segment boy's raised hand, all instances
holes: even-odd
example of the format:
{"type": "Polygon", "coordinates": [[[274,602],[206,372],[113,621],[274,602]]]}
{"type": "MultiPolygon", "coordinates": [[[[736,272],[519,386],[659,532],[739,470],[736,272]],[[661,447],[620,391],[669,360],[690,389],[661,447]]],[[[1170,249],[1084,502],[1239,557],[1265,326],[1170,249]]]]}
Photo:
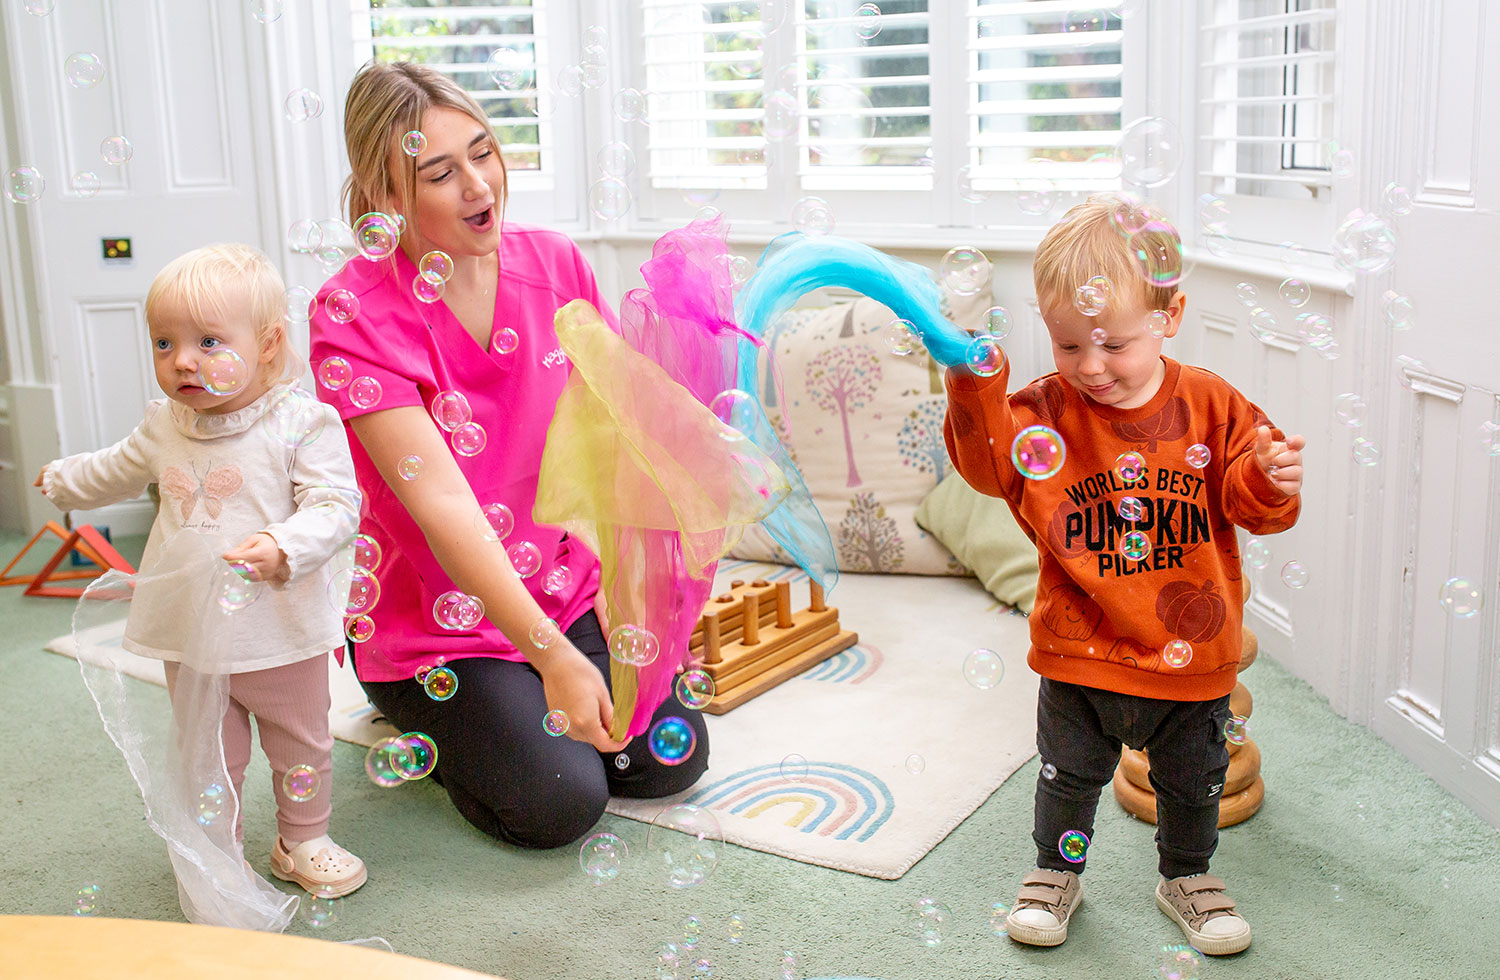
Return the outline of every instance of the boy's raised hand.
{"type": "Polygon", "coordinates": [[[244,540],[221,556],[227,562],[239,562],[251,567],[253,580],[266,582],[274,587],[284,585],[289,579],[289,571],[285,557],[274,538],[266,532],[257,532],[244,540]]]}
{"type": "Polygon", "coordinates": [[[1289,435],[1285,442],[1273,440],[1269,427],[1261,426],[1256,429],[1255,451],[1257,463],[1276,487],[1289,496],[1299,493],[1302,482],[1302,459],[1301,450],[1306,446],[1306,439],[1300,435],[1289,435]]]}

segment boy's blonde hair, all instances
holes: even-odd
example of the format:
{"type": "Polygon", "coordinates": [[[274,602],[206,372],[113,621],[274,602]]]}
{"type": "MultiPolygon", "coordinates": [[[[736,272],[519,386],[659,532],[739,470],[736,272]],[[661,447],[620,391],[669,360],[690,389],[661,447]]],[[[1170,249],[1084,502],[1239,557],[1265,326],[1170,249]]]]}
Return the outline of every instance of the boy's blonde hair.
{"type": "Polygon", "coordinates": [[[1113,195],[1095,195],[1071,209],[1046,233],[1035,253],[1033,272],[1037,298],[1043,311],[1058,302],[1071,303],[1077,290],[1095,276],[1106,276],[1117,290],[1140,289],[1148,310],[1167,309],[1176,291],[1181,272],[1181,240],[1175,228],[1155,209],[1130,198],[1113,195]]]}
{"type": "Polygon", "coordinates": [[[258,347],[263,348],[274,339],[275,351],[267,365],[268,379],[271,384],[292,380],[302,373],[300,360],[293,351],[285,330],[286,291],[282,277],[266,255],[252,246],[236,243],[209,245],[183,254],[166,265],[155,277],[146,296],[145,313],[148,325],[154,324],[166,306],[184,308],[196,323],[224,322],[235,316],[247,316],[254,327],[258,347]]]}
{"type": "MultiPolygon", "coordinates": [[[[402,135],[420,128],[425,111],[436,106],[454,109],[469,115],[494,137],[490,119],[474,98],[452,79],[433,68],[413,62],[368,63],[359,70],[350,85],[345,102],[344,132],[351,171],[341,191],[351,227],[366,213],[383,209],[386,197],[400,191],[401,198],[409,203],[415,196],[417,159],[404,153],[392,153],[402,135]],[[391,170],[392,155],[401,161],[399,174],[391,170]]],[[[497,207],[497,220],[504,211],[509,178],[497,207]]],[[[415,214],[404,215],[410,228],[415,228],[415,214]]],[[[504,160],[496,140],[495,149],[504,171],[504,160]]]]}

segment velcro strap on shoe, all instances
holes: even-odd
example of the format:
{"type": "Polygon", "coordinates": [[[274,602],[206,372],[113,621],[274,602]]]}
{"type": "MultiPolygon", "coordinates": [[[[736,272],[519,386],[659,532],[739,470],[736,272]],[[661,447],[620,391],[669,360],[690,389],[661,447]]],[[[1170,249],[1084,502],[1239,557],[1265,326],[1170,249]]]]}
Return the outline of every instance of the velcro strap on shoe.
{"type": "Polygon", "coordinates": [[[1180,887],[1184,894],[1191,896],[1201,892],[1224,891],[1227,887],[1224,881],[1212,875],[1204,874],[1186,878],[1180,880],[1180,887]]]}
{"type": "Polygon", "coordinates": [[[1217,912],[1226,912],[1235,910],[1236,903],[1226,895],[1221,894],[1215,895],[1209,894],[1207,895],[1195,895],[1190,900],[1191,907],[1195,915],[1202,916],[1217,912]]]}
{"type": "Polygon", "coordinates": [[[1032,902],[1043,905],[1054,906],[1059,903],[1064,893],[1064,889],[1044,887],[1023,887],[1018,894],[1018,902],[1032,902]]]}

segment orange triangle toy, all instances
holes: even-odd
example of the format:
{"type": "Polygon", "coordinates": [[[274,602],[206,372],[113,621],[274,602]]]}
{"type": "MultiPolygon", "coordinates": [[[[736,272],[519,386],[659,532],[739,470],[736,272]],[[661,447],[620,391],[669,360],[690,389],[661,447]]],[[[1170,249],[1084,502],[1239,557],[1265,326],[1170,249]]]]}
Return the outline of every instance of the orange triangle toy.
{"type": "Polygon", "coordinates": [[[27,583],[24,594],[28,595],[77,598],[83,594],[85,587],[48,585],[49,582],[97,577],[108,569],[116,569],[130,573],[136,570],[92,525],[81,525],[69,531],[52,521],[47,523],[0,573],[0,585],[27,583]],[[9,572],[32,546],[45,534],[49,532],[62,539],[62,543],[39,572],[34,575],[9,576],[9,572]],[[57,571],[58,567],[67,556],[75,550],[99,567],[92,569],[57,571]]]}

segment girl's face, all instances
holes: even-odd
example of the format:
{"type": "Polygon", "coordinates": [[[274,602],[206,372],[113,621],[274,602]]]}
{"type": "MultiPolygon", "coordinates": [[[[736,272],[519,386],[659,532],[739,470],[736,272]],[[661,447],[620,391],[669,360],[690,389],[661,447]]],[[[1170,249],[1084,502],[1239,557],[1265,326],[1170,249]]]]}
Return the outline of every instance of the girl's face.
{"type": "MultiPolygon", "coordinates": [[[[500,209],[505,190],[505,171],[491,130],[461,110],[438,106],[424,112],[421,131],[426,139],[426,147],[416,158],[415,200],[403,203],[403,211],[413,220],[401,244],[413,260],[436,248],[456,257],[492,255],[499,247],[500,209]]],[[[397,173],[410,164],[400,146],[392,146],[392,173],[397,173]]]]}
{"type": "MultiPolygon", "coordinates": [[[[257,332],[246,313],[232,314],[220,322],[200,322],[181,301],[165,304],[149,328],[157,384],[167,397],[202,414],[224,414],[250,405],[270,387],[267,366],[274,357],[278,340],[265,345],[258,343],[257,332]]],[[[245,304],[225,303],[230,310],[244,310],[245,304]]]]}

